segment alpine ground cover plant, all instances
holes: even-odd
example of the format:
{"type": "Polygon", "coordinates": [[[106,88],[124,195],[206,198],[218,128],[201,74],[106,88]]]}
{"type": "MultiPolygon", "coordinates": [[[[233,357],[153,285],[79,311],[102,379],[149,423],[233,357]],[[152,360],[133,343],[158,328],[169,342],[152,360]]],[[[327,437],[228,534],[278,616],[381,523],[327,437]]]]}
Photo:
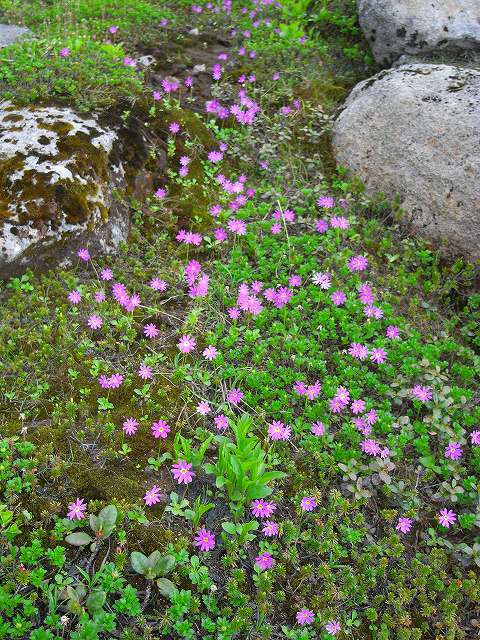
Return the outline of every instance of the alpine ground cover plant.
{"type": "MultiPolygon", "coordinates": [[[[62,30],[49,17],[52,3],[31,2],[23,6],[3,1],[2,9],[34,26],[42,21],[41,34],[56,53],[42,58],[46,75],[76,54],[71,41],[76,27],[100,46],[111,39],[112,82],[137,98],[153,144],[166,147],[169,167],[144,202],[131,202],[133,231],[117,257],[104,258],[82,247],[75,267],[54,273],[27,273],[2,284],[0,306],[1,491],[0,637],[37,639],[154,638],[276,638],[469,639],[478,629],[480,410],[478,404],[478,296],[472,292],[473,269],[461,261],[446,266],[430,248],[397,227],[397,204],[370,200],[333,165],[327,138],[334,108],[371,58],[359,38],[351,3],[156,3],[76,2],[62,30]],[[150,44],[152,28],[181,42],[192,29],[220,33],[224,44],[210,70],[210,93],[199,109],[198,78],[187,67],[153,85],[135,65],[143,23],[150,44]],[[135,87],[116,82],[114,73],[126,74],[135,87]]],[[[14,45],[9,64],[18,65],[41,43],[14,45]]],[[[109,108],[120,96],[111,94],[107,104],[91,90],[88,107],[109,108]]],[[[23,100],[23,89],[12,84],[7,91],[23,100]]],[[[78,65],[92,58],[86,44],[78,65]]]]}

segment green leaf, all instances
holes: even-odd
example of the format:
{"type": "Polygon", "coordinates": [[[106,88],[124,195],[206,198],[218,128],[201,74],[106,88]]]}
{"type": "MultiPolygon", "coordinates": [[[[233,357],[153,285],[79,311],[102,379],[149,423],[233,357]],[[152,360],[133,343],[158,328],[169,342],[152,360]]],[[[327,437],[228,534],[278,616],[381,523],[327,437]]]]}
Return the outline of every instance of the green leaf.
{"type": "Polygon", "coordinates": [[[177,589],[173,582],[166,578],[159,578],[156,582],[160,592],[163,596],[169,599],[176,593],[177,589]]]}
{"type": "Polygon", "coordinates": [[[100,591],[95,591],[91,593],[88,597],[86,601],[86,607],[90,613],[94,613],[99,611],[103,606],[106,600],[106,592],[99,590],[100,591]]]}
{"type": "Polygon", "coordinates": [[[83,546],[88,544],[93,540],[87,533],[81,532],[75,532],[69,535],[64,539],[69,544],[75,546],[83,546]]]}
{"type": "Polygon", "coordinates": [[[165,576],[172,570],[175,565],[175,558],[170,555],[166,555],[156,560],[154,565],[155,575],[165,576]]]}
{"type": "Polygon", "coordinates": [[[131,553],[130,560],[131,564],[134,571],[141,575],[145,575],[149,567],[149,560],[143,553],[136,551],[131,553]]]}
{"type": "Polygon", "coordinates": [[[230,522],[226,522],[222,523],[222,528],[228,533],[232,535],[235,535],[236,531],[236,527],[234,523],[230,522]]]}

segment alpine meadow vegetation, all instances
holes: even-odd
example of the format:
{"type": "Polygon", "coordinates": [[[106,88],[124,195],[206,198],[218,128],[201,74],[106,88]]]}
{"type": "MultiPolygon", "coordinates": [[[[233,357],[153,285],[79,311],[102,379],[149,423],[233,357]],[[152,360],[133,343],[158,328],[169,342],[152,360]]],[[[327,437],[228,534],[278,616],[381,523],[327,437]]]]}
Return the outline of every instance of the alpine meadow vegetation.
{"type": "Polygon", "coordinates": [[[73,266],[0,280],[0,639],[56,640],[139,639],[230,640],[241,639],[470,640],[480,630],[480,420],[479,393],[480,302],[473,266],[461,259],[446,261],[434,247],[410,234],[397,201],[367,197],[361,184],[333,162],[329,135],[335,112],[353,85],[376,68],[358,25],[354,0],[197,0],[0,0],[1,21],[29,26],[36,36],[0,49],[0,92],[3,99],[33,106],[48,102],[67,104],[79,110],[136,116],[151,135],[151,157],[165,151],[168,165],[143,202],[130,197],[131,232],[117,255],[104,257],[82,246],[73,266]],[[215,57],[214,65],[194,71],[205,52],[215,57]],[[145,54],[156,57],[155,72],[137,62],[145,54]],[[186,52],[199,37],[198,60],[186,52]]]}

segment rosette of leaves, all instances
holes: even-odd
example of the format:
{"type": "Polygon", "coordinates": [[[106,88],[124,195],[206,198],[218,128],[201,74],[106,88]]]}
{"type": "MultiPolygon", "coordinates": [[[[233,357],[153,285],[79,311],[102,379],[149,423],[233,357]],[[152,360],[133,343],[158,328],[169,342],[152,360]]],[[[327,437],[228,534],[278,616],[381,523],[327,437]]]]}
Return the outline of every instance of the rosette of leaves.
{"type": "Polygon", "coordinates": [[[137,573],[145,577],[148,582],[142,609],[146,606],[150,596],[152,583],[155,581],[160,593],[165,597],[170,599],[177,589],[173,582],[166,577],[173,569],[175,565],[175,558],[169,554],[162,556],[160,552],[157,550],[147,556],[140,552],[136,551],[131,554],[130,560],[133,570],[137,573]]]}
{"type": "Polygon", "coordinates": [[[102,509],[98,515],[90,514],[89,519],[89,524],[91,529],[94,534],[94,539],[88,533],[79,531],[69,534],[64,540],[69,544],[75,546],[84,546],[91,543],[91,549],[93,553],[102,542],[110,536],[115,528],[118,515],[117,508],[113,505],[108,505],[102,509]]]}

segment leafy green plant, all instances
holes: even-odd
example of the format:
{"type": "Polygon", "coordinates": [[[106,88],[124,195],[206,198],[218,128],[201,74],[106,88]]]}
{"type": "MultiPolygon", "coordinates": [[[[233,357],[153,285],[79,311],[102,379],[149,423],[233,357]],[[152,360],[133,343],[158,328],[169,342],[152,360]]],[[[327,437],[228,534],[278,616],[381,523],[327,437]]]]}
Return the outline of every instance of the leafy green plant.
{"type": "Polygon", "coordinates": [[[150,596],[152,582],[155,581],[160,593],[170,599],[177,590],[173,582],[166,577],[173,569],[175,565],[175,558],[169,554],[162,556],[159,551],[152,552],[148,557],[140,552],[136,551],[131,554],[130,559],[131,565],[135,572],[145,577],[147,581],[147,590],[143,605],[143,609],[146,605],[150,596]]]}

